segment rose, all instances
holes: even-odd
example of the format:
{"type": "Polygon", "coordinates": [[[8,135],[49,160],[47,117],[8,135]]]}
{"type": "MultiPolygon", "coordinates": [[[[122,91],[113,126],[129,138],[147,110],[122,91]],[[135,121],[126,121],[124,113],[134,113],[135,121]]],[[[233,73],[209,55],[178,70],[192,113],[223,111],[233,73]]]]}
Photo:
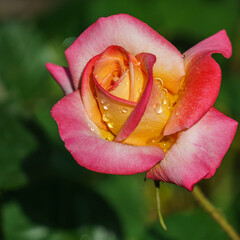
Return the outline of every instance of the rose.
{"type": "Polygon", "coordinates": [[[223,30],[201,42],[187,51],[183,55],[170,43],[147,25],[139,20],[126,14],[121,14],[105,18],[101,18],[82,33],[70,47],[65,52],[69,67],[63,67],[48,63],[47,68],[66,94],[52,109],[52,115],[58,125],[61,138],[65,142],[65,146],[80,165],[93,171],[111,174],[133,174],[147,171],[147,178],[173,183],[192,190],[194,184],[204,178],[211,178],[219,166],[233,139],[237,126],[237,122],[229,118],[212,107],[218,95],[221,79],[221,70],[218,64],[211,58],[211,53],[221,53],[228,59],[231,55],[231,44],[225,31],[223,30]]]}

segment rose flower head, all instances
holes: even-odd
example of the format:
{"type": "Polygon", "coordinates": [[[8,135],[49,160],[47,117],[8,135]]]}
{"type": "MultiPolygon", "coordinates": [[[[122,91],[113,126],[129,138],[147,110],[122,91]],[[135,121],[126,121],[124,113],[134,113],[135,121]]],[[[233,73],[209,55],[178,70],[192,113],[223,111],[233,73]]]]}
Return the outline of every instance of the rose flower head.
{"type": "Polygon", "coordinates": [[[220,53],[228,59],[232,53],[231,43],[225,31],[221,31],[197,44],[182,55],[173,45],[146,24],[135,18],[126,14],[120,14],[100,19],[84,31],[65,52],[68,68],[49,63],[45,65],[53,77],[62,88],[66,96],[59,101],[52,109],[52,116],[58,124],[60,135],[70,153],[80,165],[90,170],[103,173],[125,175],[147,172],[146,177],[155,180],[173,183],[192,190],[194,184],[204,178],[211,178],[219,166],[233,139],[238,123],[212,107],[218,95],[221,81],[221,68],[211,56],[214,53],[220,53]]]}

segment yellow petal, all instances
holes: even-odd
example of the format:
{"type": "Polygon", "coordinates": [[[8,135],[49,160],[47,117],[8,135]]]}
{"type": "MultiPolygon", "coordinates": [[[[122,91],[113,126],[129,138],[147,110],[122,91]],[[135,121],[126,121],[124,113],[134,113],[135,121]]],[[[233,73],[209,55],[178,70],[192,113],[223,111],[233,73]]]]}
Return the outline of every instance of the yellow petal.
{"type": "Polygon", "coordinates": [[[146,110],[139,124],[129,137],[124,140],[124,143],[128,144],[137,145],[150,145],[155,142],[159,142],[163,137],[163,130],[168,119],[171,113],[172,105],[175,100],[173,96],[162,86],[159,86],[158,80],[154,80],[151,94],[146,110]]]}

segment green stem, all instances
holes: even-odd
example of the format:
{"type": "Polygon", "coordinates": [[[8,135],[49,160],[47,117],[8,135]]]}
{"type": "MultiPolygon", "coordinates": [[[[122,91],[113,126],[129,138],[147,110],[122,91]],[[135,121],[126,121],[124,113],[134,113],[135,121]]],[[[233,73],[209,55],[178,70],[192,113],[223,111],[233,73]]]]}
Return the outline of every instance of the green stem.
{"type": "Polygon", "coordinates": [[[165,224],[161,213],[160,200],[160,182],[158,181],[154,181],[155,185],[156,193],[156,197],[157,207],[159,219],[160,223],[164,230],[167,230],[167,228],[165,224]]]}
{"type": "Polygon", "coordinates": [[[203,208],[204,210],[210,214],[210,215],[219,225],[227,234],[232,240],[240,240],[240,237],[236,231],[230,224],[226,219],[221,213],[220,211],[213,206],[203,193],[198,186],[195,186],[192,193],[194,197],[203,208]]]}

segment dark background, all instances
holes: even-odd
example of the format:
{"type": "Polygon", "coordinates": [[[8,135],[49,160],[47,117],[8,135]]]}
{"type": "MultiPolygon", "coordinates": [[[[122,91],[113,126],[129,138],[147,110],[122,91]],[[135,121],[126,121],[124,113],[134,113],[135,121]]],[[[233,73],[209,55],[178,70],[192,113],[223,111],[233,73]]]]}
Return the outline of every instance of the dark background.
{"type": "MultiPolygon", "coordinates": [[[[163,184],[161,188],[162,210],[168,229],[167,233],[163,231],[158,221],[156,206],[154,184],[150,181],[144,182],[144,174],[129,176],[114,176],[100,174],[88,171],[78,165],[65,148],[59,136],[56,124],[50,116],[51,107],[64,96],[60,89],[48,73],[45,67],[46,61],[66,66],[64,51],[81,32],[100,17],[120,13],[128,13],[147,23],[176,46],[182,53],[203,39],[225,28],[233,44],[233,56],[229,61],[219,55],[214,56],[221,66],[223,73],[221,90],[215,106],[229,116],[240,121],[240,12],[238,0],[221,0],[217,1],[203,0],[190,1],[184,0],[124,0],[120,1],[104,0],[72,1],[42,0],[0,0],[0,229],[0,239],[15,240],[153,240],[161,239],[174,240],[229,239],[220,228],[195,202],[190,192],[179,187],[169,184],[163,184]]],[[[215,176],[209,180],[200,181],[200,186],[209,198],[231,222],[239,232],[240,228],[240,143],[240,132],[238,131],[230,148],[215,176]]]]}

